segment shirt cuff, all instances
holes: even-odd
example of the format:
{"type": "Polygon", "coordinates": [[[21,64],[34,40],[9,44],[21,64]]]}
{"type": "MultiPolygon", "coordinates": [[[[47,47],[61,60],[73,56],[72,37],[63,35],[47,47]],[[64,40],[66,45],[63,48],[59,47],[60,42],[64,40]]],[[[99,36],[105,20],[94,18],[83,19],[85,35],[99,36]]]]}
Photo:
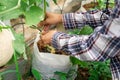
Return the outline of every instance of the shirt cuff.
{"type": "Polygon", "coordinates": [[[59,42],[59,36],[60,36],[64,33],[60,32],[56,32],[53,36],[52,38],[52,42],[51,42],[53,47],[60,50],[61,48],[59,42]]]}

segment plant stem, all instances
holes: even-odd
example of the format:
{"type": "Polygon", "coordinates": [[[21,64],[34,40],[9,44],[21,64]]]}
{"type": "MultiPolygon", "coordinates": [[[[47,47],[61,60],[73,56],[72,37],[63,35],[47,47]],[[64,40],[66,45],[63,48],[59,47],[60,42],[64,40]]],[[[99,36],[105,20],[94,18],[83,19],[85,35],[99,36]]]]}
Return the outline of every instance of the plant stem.
{"type": "Polygon", "coordinates": [[[45,20],[46,8],[46,0],[44,0],[44,18],[45,20]]]}
{"type": "Polygon", "coordinates": [[[15,49],[14,51],[14,60],[16,69],[17,75],[17,80],[21,80],[21,77],[19,69],[17,60],[17,56],[15,52],[15,49]]]}

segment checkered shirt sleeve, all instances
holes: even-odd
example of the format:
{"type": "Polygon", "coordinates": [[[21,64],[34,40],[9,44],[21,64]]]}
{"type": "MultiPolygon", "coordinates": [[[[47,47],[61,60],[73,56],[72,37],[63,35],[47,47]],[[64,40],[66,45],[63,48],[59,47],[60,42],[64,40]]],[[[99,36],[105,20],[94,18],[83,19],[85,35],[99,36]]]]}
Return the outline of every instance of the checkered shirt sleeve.
{"type": "Polygon", "coordinates": [[[57,49],[66,51],[68,54],[72,55],[81,60],[86,61],[104,61],[108,59],[112,60],[111,61],[110,63],[112,75],[113,80],[120,80],[120,0],[115,0],[116,4],[116,5],[111,14],[109,17],[106,17],[106,14],[102,21],[104,22],[103,26],[101,23],[100,16],[98,16],[102,13],[98,11],[93,13],[94,12],[88,13],[68,13],[63,15],[63,23],[65,27],[65,29],[81,28],[82,27],[85,25],[91,25],[91,27],[97,28],[98,26],[102,26],[91,34],[92,35],[87,36],[81,35],[71,35],[64,33],[59,32],[55,33],[53,38],[52,39],[52,45],[57,49]]]}

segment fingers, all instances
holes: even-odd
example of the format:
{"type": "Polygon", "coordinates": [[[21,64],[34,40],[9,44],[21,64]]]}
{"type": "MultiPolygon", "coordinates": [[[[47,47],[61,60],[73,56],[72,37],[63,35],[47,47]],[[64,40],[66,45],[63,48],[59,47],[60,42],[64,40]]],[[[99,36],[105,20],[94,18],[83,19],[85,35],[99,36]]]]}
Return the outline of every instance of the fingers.
{"type": "Polygon", "coordinates": [[[48,32],[43,30],[41,33],[41,35],[44,35],[48,32]]]}
{"type": "Polygon", "coordinates": [[[46,12],[46,15],[44,21],[39,22],[37,25],[38,27],[50,25],[47,23],[49,22],[47,18],[48,18],[50,13],[46,12]]]}
{"type": "Polygon", "coordinates": [[[45,35],[43,36],[42,34],[41,37],[40,37],[44,45],[46,45],[50,44],[50,41],[48,39],[47,40],[45,35]]]}
{"type": "Polygon", "coordinates": [[[58,31],[54,30],[48,30],[50,31],[45,32],[47,31],[43,31],[41,35],[41,39],[43,40],[44,44],[51,44],[51,42],[53,35],[58,31]]]}
{"type": "Polygon", "coordinates": [[[37,26],[40,27],[44,26],[46,23],[46,21],[42,21],[38,23],[37,26]]]}

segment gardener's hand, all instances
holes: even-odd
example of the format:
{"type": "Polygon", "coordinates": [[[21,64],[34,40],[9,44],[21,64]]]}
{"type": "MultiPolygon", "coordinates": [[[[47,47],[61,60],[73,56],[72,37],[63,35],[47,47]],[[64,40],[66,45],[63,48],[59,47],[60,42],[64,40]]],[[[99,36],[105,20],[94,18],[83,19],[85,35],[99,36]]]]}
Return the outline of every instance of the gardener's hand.
{"type": "Polygon", "coordinates": [[[53,35],[58,31],[56,30],[49,30],[48,32],[44,31],[42,31],[41,38],[44,44],[51,44],[52,39],[53,35]]]}
{"type": "Polygon", "coordinates": [[[48,26],[55,25],[62,22],[62,14],[49,13],[46,13],[46,17],[44,21],[38,23],[38,27],[44,26],[48,26]]]}

